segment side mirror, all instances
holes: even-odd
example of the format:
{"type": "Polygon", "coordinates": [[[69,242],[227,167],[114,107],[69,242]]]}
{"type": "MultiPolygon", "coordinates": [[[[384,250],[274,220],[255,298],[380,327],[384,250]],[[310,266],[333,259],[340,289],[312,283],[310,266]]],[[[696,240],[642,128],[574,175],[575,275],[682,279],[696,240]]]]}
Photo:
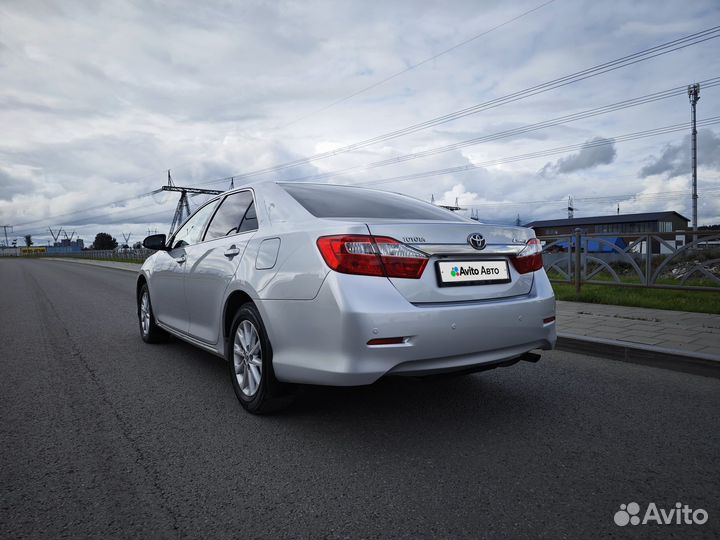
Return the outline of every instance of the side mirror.
{"type": "Polygon", "coordinates": [[[143,247],[153,250],[167,250],[166,243],[166,234],[156,234],[146,237],[143,241],[143,247]]]}

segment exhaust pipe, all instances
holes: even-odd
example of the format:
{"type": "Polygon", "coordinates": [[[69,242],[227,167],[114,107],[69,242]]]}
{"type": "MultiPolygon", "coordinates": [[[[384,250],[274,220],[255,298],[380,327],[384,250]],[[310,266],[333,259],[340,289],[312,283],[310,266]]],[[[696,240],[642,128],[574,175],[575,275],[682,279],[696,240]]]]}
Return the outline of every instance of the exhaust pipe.
{"type": "Polygon", "coordinates": [[[538,362],[541,358],[540,354],[530,352],[526,352],[518,358],[518,360],[523,361],[534,363],[538,362]]]}
{"type": "MultiPolygon", "coordinates": [[[[443,370],[437,370],[436,372],[423,375],[409,376],[419,379],[439,379],[455,377],[455,376],[481,372],[490,370],[501,367],[508,367],[522,361],[534,363],[538,362],[541,358],[541,354],[527,352],[519,356],[499,362],[466,368],[443,370]]],[[[407,376],[401,373],[397,376],[407,376]]]]}

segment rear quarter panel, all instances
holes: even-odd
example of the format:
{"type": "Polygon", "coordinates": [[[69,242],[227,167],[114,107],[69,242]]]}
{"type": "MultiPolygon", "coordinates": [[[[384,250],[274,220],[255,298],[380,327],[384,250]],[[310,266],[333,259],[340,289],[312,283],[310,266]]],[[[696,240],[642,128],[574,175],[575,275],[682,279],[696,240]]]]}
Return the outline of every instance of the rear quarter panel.
{"type": "Polygon", "coordinates": [[[288,227],[281,230],[275,227],[260,238],[256,238],[249,247],[245,264],[238,270],[238,278],[246,277],[260,298],[266,300],[309,300],[315,298],[329,270],[319,251],[316,242],[318,237],[336,234],[368,234],[367,227],[362,224],[318,220],[307,221],[292,228],[288,227]],[[275,236],[281,240],[275,265],[269,269],[258,269],[256,263],[259,247],[263,239],[275,236]]]}

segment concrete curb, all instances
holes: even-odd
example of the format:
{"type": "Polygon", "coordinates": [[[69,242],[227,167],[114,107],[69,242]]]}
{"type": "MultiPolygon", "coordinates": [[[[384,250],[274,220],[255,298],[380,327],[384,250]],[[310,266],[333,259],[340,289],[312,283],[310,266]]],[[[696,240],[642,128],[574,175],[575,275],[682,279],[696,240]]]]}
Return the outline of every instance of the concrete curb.
{"type": "Polygon", "coordinates": [[[69,258],[55,257],[49,257],[45,260],[50,260],[64,262],[68,262],[87,265],[90,266],[95,266],[117,270],[127,271],[131,272],[138,273],[142,265],[137,263],[126,263],[110,261],[97,261],[90,259],[69,258]]]}
{"type": "Polygon", "coordinates": [[[563,351],[587,354],[604,358],[665,369],[711,377],[720,378],[720,357],[713,355],[662,348],[588,336],[559,333],[556,348],[563,351]]]}

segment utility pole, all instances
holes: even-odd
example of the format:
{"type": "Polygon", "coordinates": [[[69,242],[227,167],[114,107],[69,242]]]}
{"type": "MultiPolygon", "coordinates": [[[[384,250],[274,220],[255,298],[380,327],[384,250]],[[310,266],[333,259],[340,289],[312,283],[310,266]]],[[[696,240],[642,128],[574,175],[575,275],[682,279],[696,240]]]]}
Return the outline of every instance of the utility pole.
{"type": "Polygon", "coordinates": [[[10,232],[13,232],[13,226],[9,225],[3,225],[1,226],[4,230],[5,240],[5,246],[9,248],[8,232],[8,228],[10,232]]]}
{"type": "Polygon", "coordinates": [[[692,127],[691,136],[691,152],[692,156],[691,160],[692,174],[692,214],[693,242],[697,242],[697,201],[698,197],[697,192],[697,140],[696,117],[696,107],[697,103],[700,98],[700,87],[699,82],[688,86],[688,94],[691,107],[691,121],[692,127]]]}
{"type": "Polygon", "coordinates": [[[168,184],[160,188],[164,191],[173,191],[180,192],[181,194],[169,231],[168,236],[172,236],[173,232],[183,223],[185,218],[190,216],[190,209],[188,199],[188,194],[198,194],[219,195],[224,191],[176,186],[172,179],[170,170],[168,170],[168,184]]]}
{"type": "Polygon", "coordinates": [[[55,244],[56,243],[57,243],[60,236],[63,232],[63,229],[61,228],[58,229],[57,233],[53,231],[49,226],[48,228],[55,244]]]}

